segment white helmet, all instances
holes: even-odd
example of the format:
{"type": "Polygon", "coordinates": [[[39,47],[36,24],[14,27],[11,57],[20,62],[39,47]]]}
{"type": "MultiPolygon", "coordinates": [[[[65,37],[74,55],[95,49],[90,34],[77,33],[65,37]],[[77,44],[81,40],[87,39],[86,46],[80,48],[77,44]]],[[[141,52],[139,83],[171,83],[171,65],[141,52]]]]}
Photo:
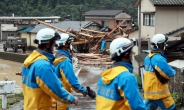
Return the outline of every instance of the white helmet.
{"type": "Polygon", "coordinates": [[[44,29],[39,30],[36,36],[36,40],[35,38],[34,43],[39,44],[39,45],[42,44],[46,44],[57,40],[60,39],[60,35],[52,29],[48,28],[42,28],[44,29]]]}
{"type": "Polygon", "coordinates": [[[60,34],[61,37],[62,38],[56,41],[56,45],[57,47],[62,46],[63,46],[68,43],[69,44],[74,41],[74,38],[69,34],[64,33],[60,34]]]}
{"type": "Polygon", "coordinates": [[[124,53],[125,53],[129,50],[136,45],[136,39],[134,38],[130,40],[126,38],[118,38],[116,39],[115,39],[111,42],[110,47],[110,54],[112,59],[113,59],[118,56],[119,56],[124,53]]]}
{"type": "Polygon", "coordinates": [[[164,43],[166,46],[167,40],[168,42],[168,37],[166,35],[162,34],[157,34],[153,36],[152,41],[152,45],[155,45],[158,49],[158,44],[160,44],[164,43]]]}

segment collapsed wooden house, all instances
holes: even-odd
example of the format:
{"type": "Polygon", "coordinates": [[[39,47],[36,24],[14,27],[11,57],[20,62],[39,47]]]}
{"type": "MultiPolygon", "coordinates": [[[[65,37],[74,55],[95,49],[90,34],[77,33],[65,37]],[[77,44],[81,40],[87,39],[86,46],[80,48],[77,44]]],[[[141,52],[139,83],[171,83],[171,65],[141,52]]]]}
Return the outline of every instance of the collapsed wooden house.
{"type": "Polygon", "coordinates": [[[110,43],[112,40],[118,37],[127,37],[128,39],[128,35],[124,32],[131,29],[129,25],[127,27],[123,28],[120,26],[127,21],[125,19],[121,22],[114,28],[111,31],[107,32],[100,31],[81,28],[80,31],[74,31],[73,29],[69,28],[66,30],[64,30],[55,26],[52,25],[36,19],[34,20],[37,21],[37,22],[44,25],[59,31],[60,32],[65,33],[69,33],[74,37],[75,41],[73,43],[72,41],[72,46],[75,48],[79,46],[84,47],[82,46],[88,45],[88,53],[83,54],[79,53],[74,53],[74,57],[75,55],[79,60],[79,64],[98,64],[96,65],[103,64],[108,65],[113,63],[110,61],[109,50],[107,46],[105,49],[105,43],[108,42],[110,43]]]}

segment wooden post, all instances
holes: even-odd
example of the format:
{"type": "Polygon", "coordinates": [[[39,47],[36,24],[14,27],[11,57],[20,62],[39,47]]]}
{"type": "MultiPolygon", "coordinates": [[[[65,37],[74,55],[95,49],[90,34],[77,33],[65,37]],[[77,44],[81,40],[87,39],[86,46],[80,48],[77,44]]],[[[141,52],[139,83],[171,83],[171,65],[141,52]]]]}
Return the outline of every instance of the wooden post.
{"type": "Polygon", "coordinates": [[[102,37],[101,38],[97,43],[92,49],[95,50],[97,49],[98,45],[102,40],[103,38],[107,36],[108,37],[117,29],[127,20],[125,19],[117,25],[112,31],[106,34],[102,37]]]}

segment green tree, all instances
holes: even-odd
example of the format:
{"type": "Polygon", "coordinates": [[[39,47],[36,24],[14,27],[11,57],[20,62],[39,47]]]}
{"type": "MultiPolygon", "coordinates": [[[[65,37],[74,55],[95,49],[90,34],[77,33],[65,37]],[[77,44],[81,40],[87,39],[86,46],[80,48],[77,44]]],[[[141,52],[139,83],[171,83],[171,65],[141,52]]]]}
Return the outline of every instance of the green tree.
{"type": "Polygon", "coordinates": [[[83,14],[88,11],[92,9],[122,9],[126,10],[135,16],[133,17],[136,18],[137,18],[137,9],[136,9],[133,7],[135,0],[1,0],[0,3],[0,15],[6,15],[10,16],[13,13],[15,13],[15,16],[57,16],[61,16],[61,20],[64,20],[67,15],[72,15],[70,16],[71,18],[69,19],[76,20],[80,20],[80,12],[81,10],[83,14]],[[80,11],[80,7],[82,5],[81,9],[80,11]]]}

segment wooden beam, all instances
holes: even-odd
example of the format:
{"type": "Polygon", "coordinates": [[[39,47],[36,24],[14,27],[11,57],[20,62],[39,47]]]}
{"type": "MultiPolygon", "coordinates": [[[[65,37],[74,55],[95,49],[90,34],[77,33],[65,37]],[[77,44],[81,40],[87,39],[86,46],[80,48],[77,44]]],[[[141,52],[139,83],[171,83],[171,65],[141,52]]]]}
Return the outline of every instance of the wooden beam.
{"type": "Polygon", "coordinates": [[[112,62],[96,62],[98,61],[91,62],[83,61],[79,60],[78,62],[79,64],[90,65],[110,65],[114,63],[112,62]]]}
{"type": "Polygon", "coordinates": [[[73,42],[70,44],[75,45],[83,44],[92,43],[90,41],[82,42],[78,41],[80,42],[73,42]]]}
{"type": "Polygon", "coordinates": [[[97,49],[98,45],[102,40],[103,38],[107,36],[108,37],[116,30],[127,20],[125,19],[117,25],[112,31],[106,34],[102,37],[101,38],[97,43],[92,49],[95,50],[97,49]]]}
{"type": "Polygon", "coordinates": [[[73,34],[70,32],[71,30],[69,27],[67,31],[66,31],[54,26],[39,20],[35,19],[34,20],[41,24],[45,25],[49,27],[57,30],[63,33],[69,34],[69,33],[76,39],[80,41],[82,41],[84,40],[80,38],[74,34],[73,34]]]}
{"type": "MultiPolygon", "coordinates": [[[[49,24],[39,20],[38,19],[34,19],[35,21],[41,24],[45,25],[49,27],[57,30],[63,33],[68,33],[70,32],[66,32],[65,30],[62,30],[62,29],[49,24]]],[[[75,35],[71,33],[70,34],[75,37],[77,35],[75,35]]]]}
{"type": "Polygon", "coordinates": [[[91,32],[102,34],[105,34],[107,32],[104,32],[92,30],[81,28],[81,30],[91,32]]]}
{"type": "Polygon", "coordinates": [[[91,38],[93,38],[93,36],[88,34],[82,33],[81,32],[77,34],[84,36],[91,38]]]}

